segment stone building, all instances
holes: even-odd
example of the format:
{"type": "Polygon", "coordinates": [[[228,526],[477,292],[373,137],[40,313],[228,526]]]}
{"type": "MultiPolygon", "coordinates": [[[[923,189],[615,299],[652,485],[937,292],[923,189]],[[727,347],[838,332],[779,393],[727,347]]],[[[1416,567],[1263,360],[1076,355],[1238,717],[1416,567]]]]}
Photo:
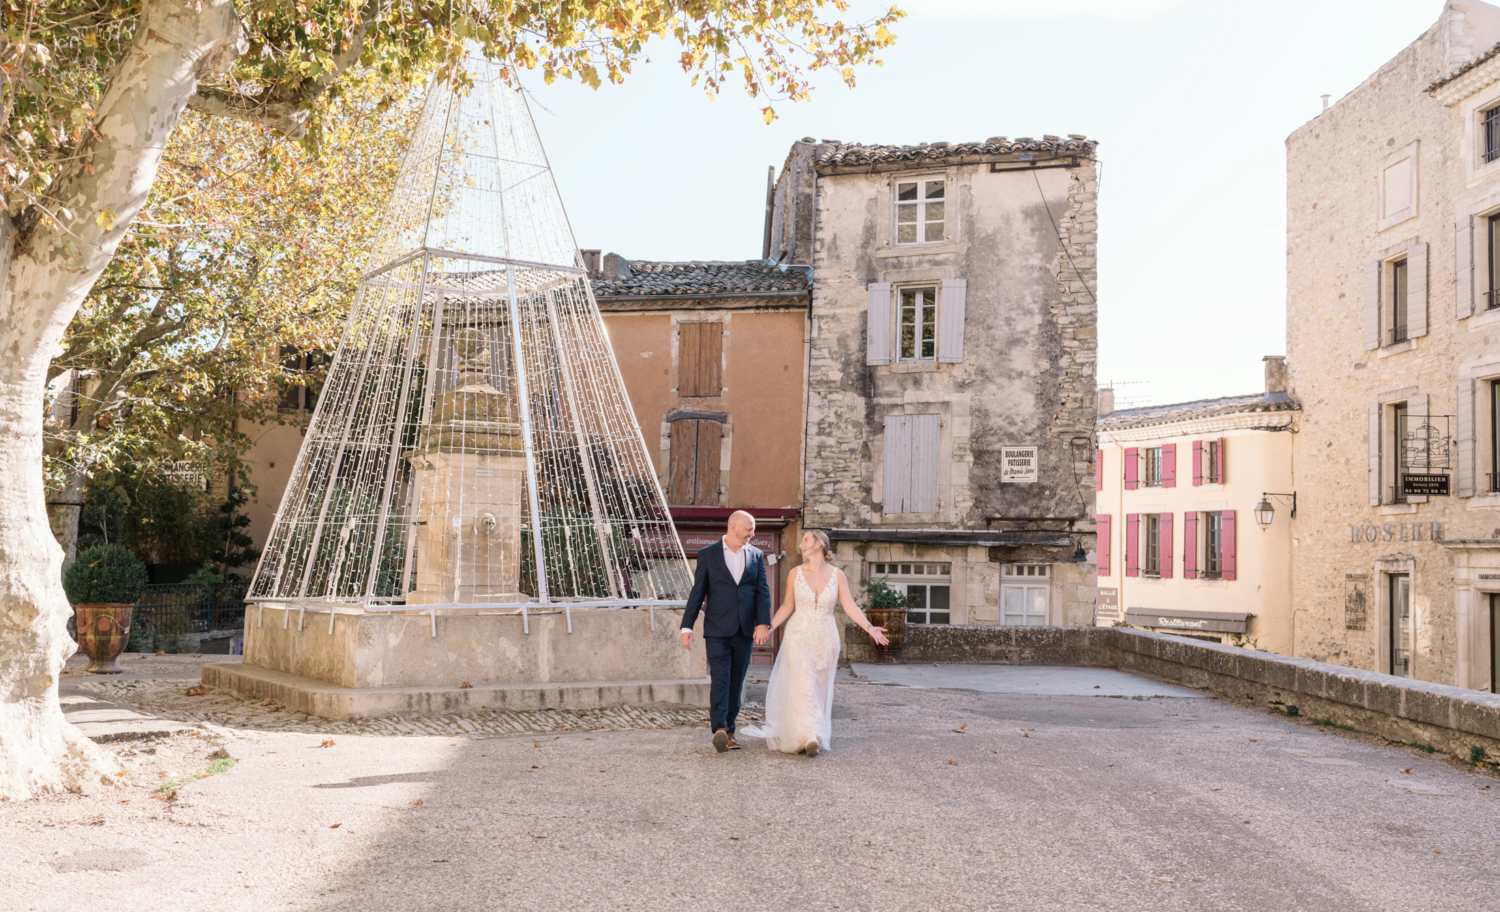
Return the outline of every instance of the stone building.
{"type": "Polygon", "coordinates": [[[1087,554],[1093,548],[1096,315],[1096,143],[1076,136],[912,146],[872,146],[807,140],[794,144],[772,188],[766,254],[780,264],[811,269],[812,290],[805,462],[804,526],[826,530],[836,545],[836,559],[858,591],[861,581],[879,577],[907,592],[913,605],[910,622],[939,624],[1090,624],[1096,583],[1087,554]]]}
{"type": "Polygon", "coordinates": [[[1292,492],[1292,441],[1296,433],[1297,405],[1287,395],[1284,357],[1266,357],[1266,383],[1264,393],[1113,411],[1113,390],[1100,390],[1097,498],[1099,605],[1095,623],[1105,626],[1121,623],[1289,654],[1293,636],[1290,575],[1292,492]],[[1272,511],[1257,510],[1264,501],[1272,511]]]}
{"type": "Polygon", "coordinates": [[[1494,689],[1500,630],[1500,445],[1497,441],[1500,368],[1500,78],[1500,8],[1478,2],[1449,2],[1434,25],[1354,90],[1287,138],[1288,226],[1288,352],[1291,394],[1304,408],[1293,452],[1300,513],[1292,525],[1296,655],[1470,688],[1494,689]]]}

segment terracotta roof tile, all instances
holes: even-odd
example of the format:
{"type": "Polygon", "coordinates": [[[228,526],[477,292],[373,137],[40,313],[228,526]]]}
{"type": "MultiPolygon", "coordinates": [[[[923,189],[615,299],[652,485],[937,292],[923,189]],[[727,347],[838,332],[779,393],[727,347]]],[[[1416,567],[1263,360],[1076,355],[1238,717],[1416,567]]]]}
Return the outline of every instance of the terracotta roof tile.
{"type": "Polygon", "coordinates": [[[1444,77],[1427,86],[1426,93],[1431,94],[1466,73],[1500,54],[1500,42],[1477,56],[1469,62],[1459,67],[1444,77]]]}
{"type": "Polygon", "coordinates": [[[839,144],[834,148],[820,153],[816,159],[817,166],[856,166],[908,162],[938,161],[954,157],[988,155],[1003,155],[1024,152],[1062,152],[1092,155],[1098,142],[1075,135],[1065,139],[1049,138],[1038,140],[1027,137],[1014,140],[998,137],[982,142],[968,142],[954,143],[940,142],[915,145],[883,145],[839,144]]]}
{"type": "Polygon", "coordinates": [[[810,287],[805,273],[795,269],[783,269],[760,261],[708,261],[664,262],[631,260],[628,265],[629,277],[594,280],[592,284],[596,298],[678,295],[708,295],[734,293],[805,291],[810,287]]]}
{"type": "Polygon", "coordinates": [[[1301,407],[1284,393],[1261,393],[1182,403],[1119,410],[1098,419],[1098,429],[1103,430],[1119,430],[1188,421],[1205,418],[1247,413],[1296,411],[1301,407]]]}

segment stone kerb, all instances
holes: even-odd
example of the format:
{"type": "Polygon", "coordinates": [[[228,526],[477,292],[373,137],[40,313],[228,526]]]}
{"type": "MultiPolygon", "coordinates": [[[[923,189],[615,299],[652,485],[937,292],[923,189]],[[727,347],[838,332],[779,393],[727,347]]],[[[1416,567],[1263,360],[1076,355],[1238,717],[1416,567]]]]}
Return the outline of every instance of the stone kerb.
{"type": "MultiPolygon", "coordinates": [[[[901,661],[987,664],[1108,666],[1270,707],[1286,714],[1345,725],[1395,741],[1428,746],[1469,761],[1472,747],[1483,748],[1491,760],[1500,760],[1500,696],[1456,687],[1129,628],[952,626],[908,628],[901,661]]],[[[875,658],[868,636],[852,626],[846,631],[846,653],[850,661],[869,662],[875,658]]]]}

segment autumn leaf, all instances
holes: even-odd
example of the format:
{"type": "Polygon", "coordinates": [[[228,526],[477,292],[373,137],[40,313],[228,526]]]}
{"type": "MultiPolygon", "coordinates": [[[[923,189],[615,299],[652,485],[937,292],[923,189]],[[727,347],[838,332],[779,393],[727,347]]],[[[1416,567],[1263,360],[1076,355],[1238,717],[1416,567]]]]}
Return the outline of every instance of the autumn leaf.
{"type": "Polygon", "coordinates": [[[772,106],[767,106],[762,109],[762,114],[764,122],[768,125],[775,121],[777,116],[772,106]]]}
{"type": "Polygon", "coordinates": [[[336,741],[333,739],[326,739],[321,742],[320,747],[325,748],[330,748],[336,745],[336,741]]]}

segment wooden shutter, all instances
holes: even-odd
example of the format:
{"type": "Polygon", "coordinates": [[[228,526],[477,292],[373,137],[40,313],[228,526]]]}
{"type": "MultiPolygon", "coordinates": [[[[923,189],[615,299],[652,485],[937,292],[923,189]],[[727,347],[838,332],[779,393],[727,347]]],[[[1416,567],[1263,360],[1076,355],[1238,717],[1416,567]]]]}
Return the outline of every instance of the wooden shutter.
{"type": "Polygon", "coordinates": [[[1173,524],[1173,513],[1164,513],[1158,515],[1158,567],[1161,578],[1171,578],[1173,574],[1173,524]]]}
{"type": "Polygon", "coordinates": [[[1192,482],[1193,486],[1201,486],[1203,482],[1203,441],[1193,441],[1192,448],[1192,482]]]}
{"type": "Polygon", "coordinates": [[[1198,514],[1194,511],[1185,512],[1184,531],[1184,570],[1183,575],[1185,579],[1196,579],[1197,572],[1198,514]]]}
{"type": "Polygon", "coordinates": [[[692,505],[696,494],[696,483],[698,422],[694,420],[678,420],[670,425],[670,444],[668,498],[669,503],[675,505],[692,505]]]}
{"type": "Polygon", "coordinates": [[[684,397],[719,397],[722,391],[721,374],[723,323],[679,323],[679,370],[678,395],[684,397]]]}
{"type": "Polygon", "coordinates": [[[1139,514],[1126,514],[1125,542],[1125,576],[1130,577],[1137,577],[1139,573],[1139,533],[1140,519],[1139,514]]]}
{"type": "Polygon", "coordinates": [[[1460,497],[1473,497],[1476,492],[1476,465],[1477,459],[1475,426],[1476,380],[1469,378],[1457,382],[1456,411],[1457,462],[1456,469],[1456,495],[1460,497]]]}
{"type": "Polygon", "coordinates": [[[1374,350],[1380,348],[1380,315],[1379,302],[1380,280],[1380,262],[1368,262],[1364,268],[1364,297],[1363,304],[1364,326],[1364,350],[1374,350]]]}
{"type": "Polygon", "coordinates": [[[1222,485],[1226,483],[1226,438],[1217,438],[1216,459],[1216,470],[1217,483],[1222,485]]]}
{"type": "Polygon", "coordinates": [[[1101,514],[1096,517],[1096,548],[1097,576],[1102,577],[1111,576],[1111,514],[1101,514]]]}
{"type": "Polygon", "coordinates": [[[1096,449],[1096,491],[1102,491],[1104,482],[1104,458],[1102,449],[1096,449]]]}
{"type": "Polygon", "coordinates": [[[947,279],[942,281],[941,297],[938,302],[939,318],[937,345],[937,361],[947,363],[961,363],[963,359],[964,333],[966,298],[966,279],[947,279]]]}
{"type": "Polygon", "coordinates": [[[1407,316],[1408,338],[1424,337],[1428,331],[1427,307],[1428,303],[1428,259],[1429,243],[1422,242],[1407,249],[1408,279],[1408,299],[1407,316]]]}
{"type": "Polygon", "coordinates": [[[720,466],[722,435],[722,426],[717,422],[709,420],[697,420],[697,442],[695,492],[694,504],[702,506],[718,506],[720,499],[720,466]]]}
{"type": "Polygon", "coordinates": [[[1175,472],[1176,468],[1176,443],[1169,443],[1162,446],[1161,450],[1162,468],[1161,486],[1165,488],[1174,488],[1176,484],[1175,472]]]}
{"type": "Polygon", "coordinates": [[[905,513],[911,486],[911,422],[908,416],[887,416],[884,425],[883,513],[905,513]]]}
{"type": "Polygon", "coordinates": [[[1126,490],[1136,490],[1138,486],[1139,458],[1137,448],[1126,448],[1124,458],[1124,486],[1126,490]]]}
{"type": "Polygon", "coordinates": [[[940,417],[935,414],[909,416],[911,431],[910,488],[907,513],[931,513],[937,511],[939,503],[939,467],[940,417]]]}
{"type": "Polygon", "coordinates": [[[1371,404],[1368,409],[1368,503],[1372,506],[1381,504],[1381,473],[1380,456],[1381,404],[1371,404]]]}
{"type": "Polygon", "coordinates": [[[1221,515],[1222,529],[1222,580],[1234,580],[1236,576],[1236,526],[1234,510],[1224,510],[1221,515]]]}
{"type": "Polygon", "coordinates": [[[1474,271],[1473,266],[1473,218],[1469,215],[1465,215],[1456,222],[1455,252],[1456,282],[1455,311],[1457,319],[1464,319],[1473,314],[1474,271]]]}
{"type": "Polygon", "coordinates": [[[882,365],[891,363],[892,285],[886,282],[878,282],[867,285],[867,365],[882,365]]]}

